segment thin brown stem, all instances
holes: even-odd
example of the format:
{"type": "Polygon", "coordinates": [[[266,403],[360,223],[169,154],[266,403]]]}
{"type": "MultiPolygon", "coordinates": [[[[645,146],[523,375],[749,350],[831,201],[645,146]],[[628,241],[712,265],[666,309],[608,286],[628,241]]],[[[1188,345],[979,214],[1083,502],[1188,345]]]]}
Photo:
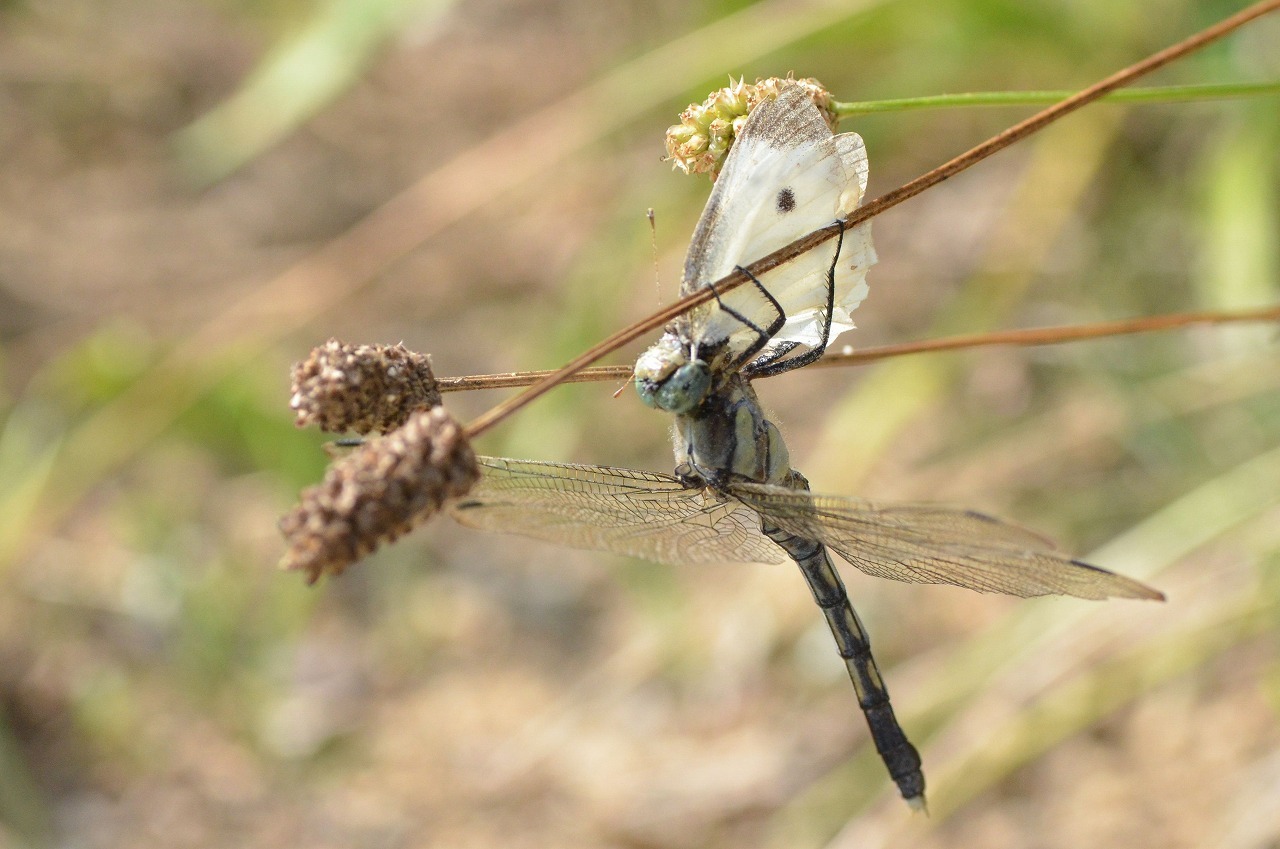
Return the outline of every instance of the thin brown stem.
{"type": "MultiPolygon", "coordinates": [[[[484,374],[455,377],[437,378],[436,386],[442,393],[447,392],[523,387],[531,385],[556,373],[556,370],[531,370],[496,374],[484,374]]],[[[612,380],[626,380],[632,375],[633,367],[624,365],[587,367],[565,377],[561,382],[566,383],[594,382],[612,380]]]]}
{"type": "MultiPolygon", "coordinates": [[[[857,365],[910,354],[1001,346],[1036,346],[1181,328],[1190,326],[1264,322],[1280,322],[1280,304],[1262,308],[1223,312],[1200,311],[1168,314],[1079,325],[1023,329],[967,334],[866,348],[848,353],[829,354],[810,367],[814,368],[857,365]]],[[[440,392],[520,387],[531,385],[556,373],[551,370],[541,370],[437,379],[440,392]]],[[[632,366],[617,365],[584,368],[565,378],[564,383],[628,380],[632,373],[632,366]]]]}
{"type": "Polygon", "coordinates": [[[858,364],[910,354],[1000,346],[1033,346],[1057,344],[1083,340],[1159,331],[1199,325],[1280,321],[1280,304],[1261,308],[1228,312],[1205,311],[1177,313],[1071,326],[1022,329],[959,335],[876,347],[853,352],[829,355],[818,361],[814,366],[840,366],[858,364]]]}
{"type": "MultiPolygon", "coordinates": [[[[847,230],[951,177],[1100,97],[1196,50],[1253,20],[1280,7],[1280,0],[1263,0],[1086,88],[1072,96],[1018,123],[927,173],[869,202],[840,222],[841,229],[847,230]]],[[[837,228],[829,227],[802,237],[716,282],[673,303],[659,312],[612,335],[557,370],[540,379],[523,392],[500,403],[470,423],[466,430],[471,439],[478,436],[596,360],[714,297],[768,272],[835,237],[837,228]]]]}

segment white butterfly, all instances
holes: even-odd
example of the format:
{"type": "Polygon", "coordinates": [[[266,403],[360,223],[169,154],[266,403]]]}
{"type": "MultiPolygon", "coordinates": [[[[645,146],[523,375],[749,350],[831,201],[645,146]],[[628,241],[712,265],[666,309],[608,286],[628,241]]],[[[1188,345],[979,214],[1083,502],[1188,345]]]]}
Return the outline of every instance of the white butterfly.
{"type": "MultiPolygon", "coordinates": [[[[783,88],[777,99],[758,104],[743,124],[696,228],[686,260],[681,295],[687,295],[731,273],[734,268],[764,256],[851,213],[865,194],[869,168],[863,140],[854,132],[834,135],[804,89],[794,84],[783,88]]],[[[770,348],[787,341],[813,347],[821,345],[832,252],[818,247],[764,275],[760,282],[774,296],[787,319],[782,329],[772,337],[770,348]]],[[[723,295],[719,305],[711,303],[689,315],[687,338],[709,346],[729,338],[728,353],[735,354],[753,343],[759,335],[733,313],[766,328],[778,312],[755,287],[746,285],[723,295]]],[[[854,327],[850,314],[867,295],[866,272],[876,260],[868,222],[846,232],[835,276],[835,293],[830,338],[854,327]]]]}

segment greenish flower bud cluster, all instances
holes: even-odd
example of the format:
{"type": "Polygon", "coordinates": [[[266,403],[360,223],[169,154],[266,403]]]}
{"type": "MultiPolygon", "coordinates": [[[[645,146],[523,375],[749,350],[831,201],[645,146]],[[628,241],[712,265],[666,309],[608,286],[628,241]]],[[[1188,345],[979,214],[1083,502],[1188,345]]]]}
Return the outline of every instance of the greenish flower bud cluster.
{"type": "Polygon", "coordinates": [[[666,135],[667,158],[677,168],[688,174],[709,174],[715,179],[747,115],[760,102],[776,98],[782,85],[790,83],[797,84],[806,89],[834,132],[838,121],[831,94],[816,80],[810,78],[795,80],[773,77],[748,84],[742,79],[714,92],[701,104],[692,104],[680,114],[680,123],[669,128],[666,135]]]}

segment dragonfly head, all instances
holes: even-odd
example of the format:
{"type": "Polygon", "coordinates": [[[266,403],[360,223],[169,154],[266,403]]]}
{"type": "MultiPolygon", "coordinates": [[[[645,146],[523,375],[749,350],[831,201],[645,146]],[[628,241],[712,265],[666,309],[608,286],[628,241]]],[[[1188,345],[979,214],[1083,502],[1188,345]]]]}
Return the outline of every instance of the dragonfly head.
{"type": "Polygon", "coordinates": [[[637,392],[646,405],[675,414],[689,413],[707,397],[711,387],[711,370],[706,362],[693,356],[675,334],[667,333],[638,359],[634,372],[637,392]]]}

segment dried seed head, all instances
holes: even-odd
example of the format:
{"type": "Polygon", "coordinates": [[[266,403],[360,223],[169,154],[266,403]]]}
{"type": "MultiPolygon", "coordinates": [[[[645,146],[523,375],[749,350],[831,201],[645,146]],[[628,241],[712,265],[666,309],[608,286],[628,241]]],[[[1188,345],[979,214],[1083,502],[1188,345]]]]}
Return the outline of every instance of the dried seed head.
{"type": "Polygon", "coordinates": [[[479,477],[478,465],[462,427],[441,407],[414,412],[402,427],[385,436],[368,441],[351,454],[332,464],[320,484],[303,491],[298,505],[281,519],[280,528],[289,546],[281,562],[281,568],[306,571],[308,583],[313,583],[324,573],[337,575],[384,543],[389,543],[431,517],[447,499],[463,496],[479,477]]]}
{"type": "Polygon", "coordinates": [[[675,167],[689,174],[709,173],[715,179],[732,144],[751,109],[764,100],[777,98],[783,85],[799,85],[807,91],[833,131],[838,122],[831,94],[816,80],[809,78],[797,80],[773,77],[748,85],[741,80],[713,93],[702,104],[691,104],[680,116],[681,123],[668,128],[666,139],[667,158],[675,167]]]}
{"type": "Polygon", "coordinates": [[[313,350],[306,361],[297,364],[293,367],[290,407],[297,412],[296,422],[299,427],[314,423],[326,432],[387,433],[402,425],[413,411],[439,405],[442,401],[427,356],[407,350],[404,346],[350,345],[332,339],[313,350]]]}

